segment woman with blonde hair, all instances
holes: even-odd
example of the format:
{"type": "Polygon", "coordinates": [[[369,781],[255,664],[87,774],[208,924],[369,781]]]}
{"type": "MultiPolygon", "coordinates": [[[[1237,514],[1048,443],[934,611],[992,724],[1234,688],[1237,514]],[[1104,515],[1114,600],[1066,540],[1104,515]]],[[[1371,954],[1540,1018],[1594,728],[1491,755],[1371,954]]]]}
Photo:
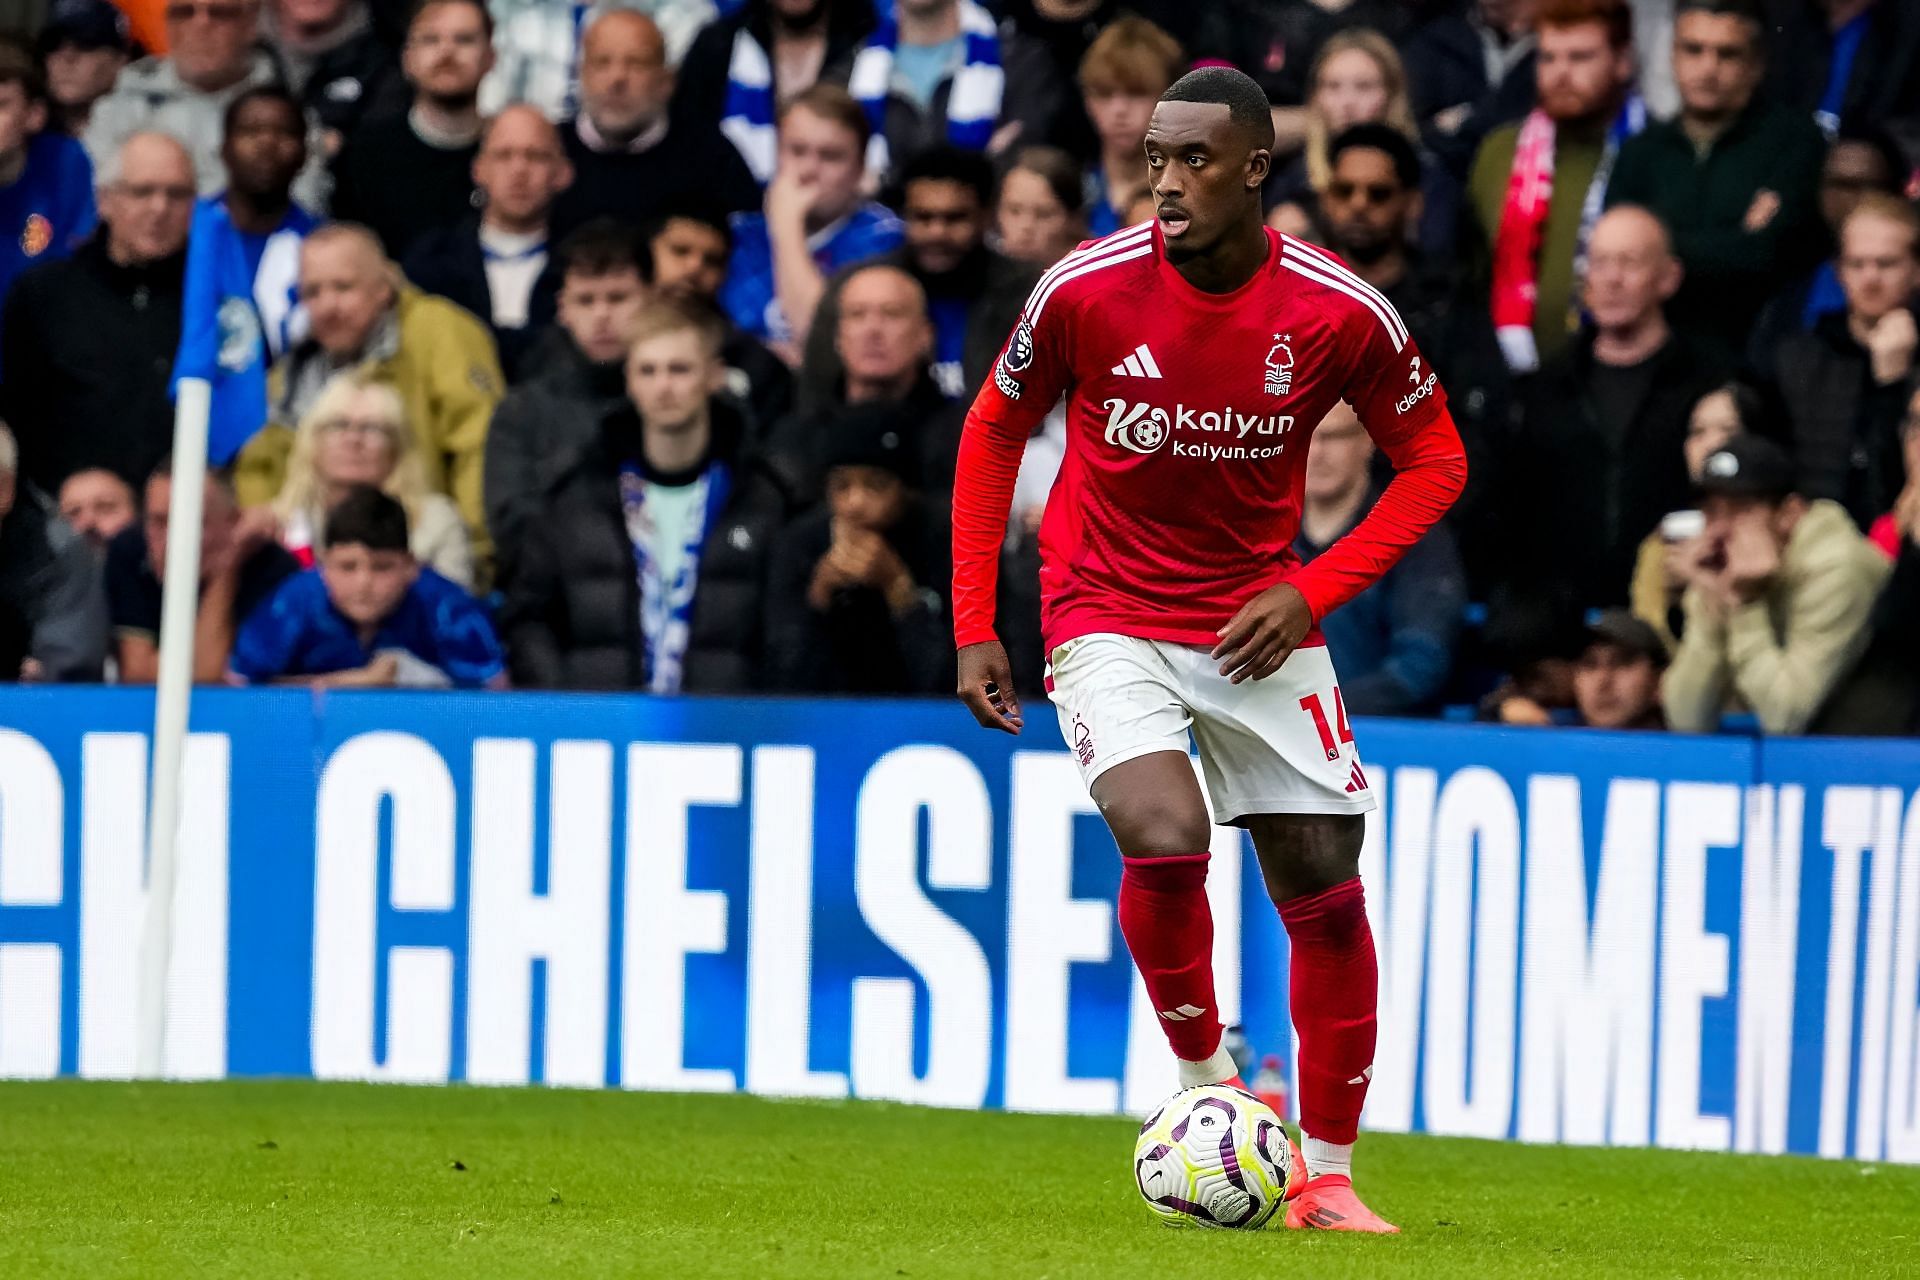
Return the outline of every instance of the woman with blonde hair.
{"type": "Polygon", "coordinates": [[[1330,35],[1317,54],[1308,77],[1308,97],[1303,111],[1304,146],[1290,163],[1275,168],[1263,192],[1267,207],[1276,215],[1297,208],[1308,222],[1319,222],[1319,198],[1332,178],[1330,144],[1341,132],[1360,123],[1384,123],[1406,137],[1421,152],[1424,207],[1418,238],[1422,248],[1443,253],[1451,238],[1458,190],[1425,154],[1411,104],[1406,68],[1395,46],[1385,36],[1369,28],[1352,28],[1330,35]]]}
{"type": "Polygon", "coordinates": [[[381,489],[400,503],[408,515],[411,549],[417,561],[471,591],[476,578],[471,541],[453,500],[429,488],[406,421],[403,400],[394,388],[361,370],[337,374],[326,384],[298,425],[288,460],[286,481],[271,507],[284,546],[309,566],[323,538],[327,511],[356,486],[369,485],[381,489]]]}

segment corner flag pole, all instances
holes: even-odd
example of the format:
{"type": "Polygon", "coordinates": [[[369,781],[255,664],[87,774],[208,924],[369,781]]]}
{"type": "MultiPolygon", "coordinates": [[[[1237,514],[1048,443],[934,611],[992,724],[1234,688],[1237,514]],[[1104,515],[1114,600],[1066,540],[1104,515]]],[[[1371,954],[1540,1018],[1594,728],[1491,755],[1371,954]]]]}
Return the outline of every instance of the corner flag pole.
{"type": "Polygon", "coordinates": [[[155,722],[151,745],[145,914],[141,943],[135,1075],[143,1079],[163,1076],[167,1022],[166,998],[172,951],[173,908],[183,759],[191,695],[211,389],[206,379],[184,378],[178,382],[156,692],[155,722]]]}

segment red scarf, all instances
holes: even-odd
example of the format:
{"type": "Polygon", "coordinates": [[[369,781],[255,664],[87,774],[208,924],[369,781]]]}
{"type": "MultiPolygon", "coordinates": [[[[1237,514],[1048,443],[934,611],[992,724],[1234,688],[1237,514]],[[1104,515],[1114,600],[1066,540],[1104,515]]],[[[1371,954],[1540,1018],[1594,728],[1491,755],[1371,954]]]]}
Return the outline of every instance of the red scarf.
{"type": "Polygon", "coordinates": [[[1555,125],[1543,110],[1535,109],[1526,119],[1519,132],[1504,206],[1493,248],[1490,311],[1503,352],[1514,372],[1531,372],[1540,363],[1533,332],[1538,296],[1539,260],[1551,202],[1555,154],[1555,125]]]}

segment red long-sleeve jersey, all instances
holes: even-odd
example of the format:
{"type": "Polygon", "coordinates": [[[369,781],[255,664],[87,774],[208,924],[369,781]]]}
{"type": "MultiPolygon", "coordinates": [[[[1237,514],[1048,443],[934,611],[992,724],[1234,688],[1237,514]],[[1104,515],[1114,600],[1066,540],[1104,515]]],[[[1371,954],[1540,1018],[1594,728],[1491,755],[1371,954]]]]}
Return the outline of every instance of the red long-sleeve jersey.
{"type": "Polygon", "coordinates": [[[1373,583],[1446,512],[1465,484],[1466,460],[1437,379],[1386,299],[1324,250],[1269,230],[1267,259],[1246,285],[1226,295],[1194,289],[1165,258],[1157,223],[1145,223],[1083,245],[1043,276],[969,414],[959,452],[952,513],[956,643],[963,646],[993,638],[998,562],[1020,457],[1032,430],[1063,395],[1067,396],[1068,444],[1040,529],[1043,635],[1047,650],[1095,630],[1211,646],[1220,628],[1251,596],[1284,580],[1299,588],[1317,621],[1373,583]],[[1367,518],[1325,553],[1303,567],[1291,549],[1299,524],[1309,436],[1330,408],[1344,398],[1398,471],[1367,518]]]}

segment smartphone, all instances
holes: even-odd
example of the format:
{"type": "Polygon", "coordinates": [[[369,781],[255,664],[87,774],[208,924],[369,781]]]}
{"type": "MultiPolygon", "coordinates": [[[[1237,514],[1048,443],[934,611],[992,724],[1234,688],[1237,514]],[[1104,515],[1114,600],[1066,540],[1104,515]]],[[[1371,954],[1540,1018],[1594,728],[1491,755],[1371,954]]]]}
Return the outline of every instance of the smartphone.
{"type": "Polygon", "coordinates": [[[1684,542],[1700,536],[1705,532],[1706,519],[1703,512],[1696,510],[1670,512],[1660,521],[1659,532],[1662,540],[1668,543],[1684,542]]]}

